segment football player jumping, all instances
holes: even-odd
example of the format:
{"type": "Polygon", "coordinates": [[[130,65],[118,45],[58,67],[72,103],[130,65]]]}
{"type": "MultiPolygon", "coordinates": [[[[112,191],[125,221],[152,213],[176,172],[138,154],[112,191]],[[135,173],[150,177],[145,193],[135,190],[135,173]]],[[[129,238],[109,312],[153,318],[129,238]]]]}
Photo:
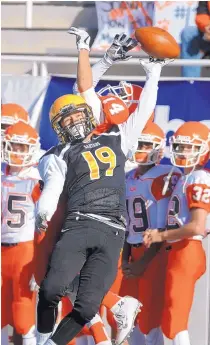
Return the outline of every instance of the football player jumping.
{"type": "MultiPolygon", "coordinates": [[[[147,122],[156,104],[158,82],[164,61],[143,63],[147,76],[147,80],[137,110],[121,125],[108,125],[106,131],[101,132],[94,129],[94,119],[104,118],[101,105],[92,85],[92,77],[89,59],[89,51],[81,45],[80,49],[78,69],[78,86],[82,96],[67,95],[64,102],[63,96],[57,99],[53,104],[50,111],[50,120],[54,129],[63,143],[49,150],[39,163],[39,170],[44,183],[44,188],[38,204],[38,211],[36,220],[37,228],[43,230],[47,228],[47,223],[52,217],[57,207],[58,201],[62,192],[66,194],[68,199],[67,210],[60,238],[53,251],[48,272],[40,287],[38,307],[38,337],[48,344],[64,345],[76,336],[86,323],[90,321],[97,312],[104,296],[109,289],[115,277],[119,255],[124,241],[126,208],[125,203],[124,165],[128,153],[136,143],[139,135],[147,122]],[[54,333],[52,332],[56,316],[57,305],[78,272],[80,272],[79,286],[73,310],[63,319],[54,333]]],[[[134,320],[140,304],[136,299],[130,298],[129,310],[134,320]]],[[[122,111],[122,106],[112,102],[109,107],[114,114],[122,111]]],[[[112,100],[108,99],[107,104],[112,100]]]]}
{"type": "Polygon", "coordinates": [[[161,232],[157,229],[147,230],[144,235],[144,242],[148,247],[153,243],[166,241],[166,245],[169,250],[165,286],[165,297],[162,321],[162,329],[167,338],[173,339],[173,345],[190,345],[190,341],[188,331],[188,321],[193,299],[196,281],[205,273],[206,267],[206,261],[205,254],[202,244],[202,240],[205,235],[207,217],[210,212],[210,173],[203,168],[209,159],[210,145],[210,135],[208,127],[199,122],[187,122],[180,127],[170,139],[170,147],[171,161],[173,165],[184,169],[184,176],[180,178],[172,194],[170,201],[168,210],[167,225],[165,231],[161,232]]]}
{"type": "MultiPolygon", "coordinates": [[[[3,141],[2,185],[2,233],[1,237],[2,265],[2,288],[1,292],[2,298],[2,335],[6,332],[7,325],[13,326],[18,334],[22,335],[23,341],[23,345],[36,345],[35,328],[35,307],[36,309],[35,293],[31,292],[29,286],[30,280],[34,272],[33,260],[34,260],[34,241],[35,221],[35,204],[40,194],[40,190],[38,181],[40,178],[37,170],[32,165],[36,162],[34,157],[39,148],[39,138],[37,132],[29,125],[21,121],[5,129],[3,141]]],[[[8,335],[4,334],[4,340],[8,339],[8,335]]]]}

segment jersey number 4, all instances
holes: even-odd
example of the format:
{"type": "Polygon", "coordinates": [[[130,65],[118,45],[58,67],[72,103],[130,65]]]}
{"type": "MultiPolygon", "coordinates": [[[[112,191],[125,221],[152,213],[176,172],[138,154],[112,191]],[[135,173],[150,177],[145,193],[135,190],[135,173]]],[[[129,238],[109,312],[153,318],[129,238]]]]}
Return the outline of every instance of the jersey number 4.
{"type": "Polygon", "coordinates": [[[95,159],[94,155],[89,151],[83,152],[82,155],[86,161],[89,167],[90,171],[90,179],[93,180],[100,179],[100,171],[97,159],[102,163],[110,165],[109,166],[105,172],[105,176],[113,176],[113,172],[116,166],[116,156],[112,149],[106,146],[94,150],[96,151],[94,153],[96,157],[95,159]]]}
{"type": "Polygon", "coordinates": [[[118,114],[125,109],[121,104],[113,103],[112,103],[109,109],[112,116],[113,115],[118,114]]]}

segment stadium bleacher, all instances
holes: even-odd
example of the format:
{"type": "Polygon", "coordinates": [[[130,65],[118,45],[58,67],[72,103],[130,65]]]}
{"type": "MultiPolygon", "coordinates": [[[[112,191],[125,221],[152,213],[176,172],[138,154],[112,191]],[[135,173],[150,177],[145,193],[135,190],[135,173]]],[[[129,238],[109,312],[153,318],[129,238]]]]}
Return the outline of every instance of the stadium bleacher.
{"type": "MultiPolygon", "coordinates": [[[[72,25],[86,29],[90,34],[93,41],[97,33],[97,16],[94,1],[72,1],[59,2],[45,1],[33,2],[32,28],[26,28],[26,5],[24,1],[10,2],[6,1],[2,1],[1,5],[2,13],[2,54],[13,55],[57,56],[67,56],[76,57],[77,54],[74,37],[66,33],[67,29],[72,25]]],[[[32,74],[32,63],[25,61],[14,61],[2,60],[2,74],[32,74]]],[[[64,75],[75,74],[76,68],[76,61],[61,64],[51,63],[47,66],[49,74],[64,75]]],[[[125,76],[129,75],[134,76],[138,75],[143,76],[143,72],[136,63],[125,69],[122,65],[116,66],[108,72],[108,75],[125,76]]],[[[181,76],[181,66],[174,67],[166,67],[163,72],[162,77],[177,77],[181,76]]],[[[203,67],[203,76],[206,77],[210,75],[209,69],[203,67]]],[[[103,52],[92,52],[91,56],[99,57],[103,55],[103,52]]],[[[133,57],[145,57],[143,52],[133,53],[133,57]]]]}

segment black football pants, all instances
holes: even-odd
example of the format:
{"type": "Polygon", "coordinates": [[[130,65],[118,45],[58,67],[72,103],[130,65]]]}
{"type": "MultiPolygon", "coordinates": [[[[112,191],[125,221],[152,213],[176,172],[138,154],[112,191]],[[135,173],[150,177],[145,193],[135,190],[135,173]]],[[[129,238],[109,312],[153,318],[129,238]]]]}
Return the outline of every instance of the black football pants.
{"type": "Polygon", "coordinates": [[[37,308],[38,319],[37,323],[38,331],[42,333],[48,333],[52,332],[56,321],[58,304],[62,297],[68,294],[71,289],[71,283],[80,271],[79,285],[73,311],[64,318],[51,338],[57,345],[65,345],[75,337],[80,332],[84,325],[92,319],[98,311],[104,296],[108,291],[112,284],[116,276],[119,255],[124,242],[124,231],[115,228],[95,220],[80,216],[78,220],[71,220],[71,226],[67,231],[63,232],[53,251],[46,276],[40,287],[39,294],[39,300],[37,308]]]}

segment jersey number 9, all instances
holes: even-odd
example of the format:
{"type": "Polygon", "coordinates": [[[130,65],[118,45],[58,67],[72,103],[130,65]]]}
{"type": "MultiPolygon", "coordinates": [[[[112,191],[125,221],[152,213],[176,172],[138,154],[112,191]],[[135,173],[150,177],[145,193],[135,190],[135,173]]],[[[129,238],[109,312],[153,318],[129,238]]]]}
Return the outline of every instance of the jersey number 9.
{"type": "Polygon", "coordinates": [[[127,205],[127,209],[129,217],[130,219],[134,218],[136,224],[133,224],[133,231],[137,233],[143,232],[144,231],[149,228],[148,216],[147,214],[146,205],[146,201],[140,196],[133,199],[127,199],[126,201],[127,205]],[[130,211],[132,213],[129,215],[130,211]]]}
{"type": "Polygon", "coordinates": [[[109,166],[105,172],[105,176],[113,176],[113,173],[116,166],[116,156],[114,152],[110,147],[105,146],[95,150],[95,154],[96,158],[94,156],[90,151],[83,152],[82,155],[86,161],[89,167],[90,171],[90,178],[91,180],[95,180],[100,179],[100,171],[97,159],[102,163],[110,165],[109,166]]]}

